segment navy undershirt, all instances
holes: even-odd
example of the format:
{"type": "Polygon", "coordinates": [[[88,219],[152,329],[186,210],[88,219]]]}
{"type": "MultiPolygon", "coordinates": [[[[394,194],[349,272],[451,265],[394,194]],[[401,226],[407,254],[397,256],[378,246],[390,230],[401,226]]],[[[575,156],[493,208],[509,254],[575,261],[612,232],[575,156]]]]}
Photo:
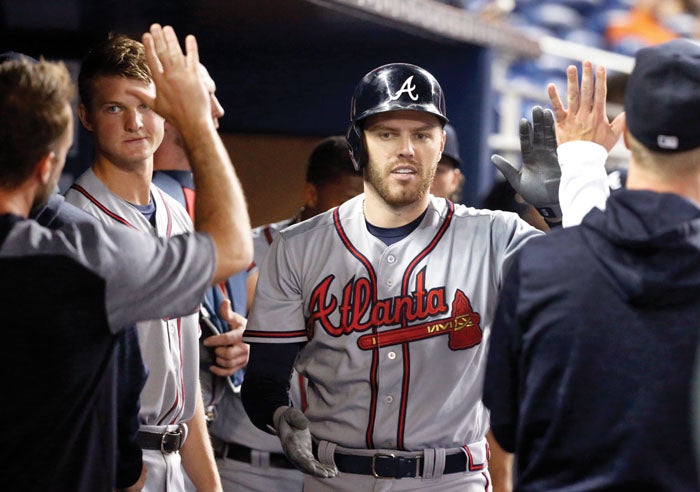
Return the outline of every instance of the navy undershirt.
{"type": "Polygon", "coordinates": [[[129,203],[134,207],[150,222],[153,227],[156,227],[156,222],[155,217],[156,207],[155,202],[151,194],[149,202],[147,205],[140,205],[129,203]]]}
{"type": "Polygon", "coordinates": [[[427,211],[427,208],[420,216],[413,221],[403,226],[392,228],[386,228],[375,226],[366,221],[366,225],[369,233],[381,240],[387,245],[391,245],[401,240],[406,237],[417,228],[422,221],[427,211]]]}
{"type": "MultiPolygon", "coordinates": [[[[243,384],[242,399],[245,409],[253,423],[259,428],[268,432],[272,423],[272,416],[277,407],[290,405],[288,395],[290,376],[294,362],[298,353],[303,347],[304,343],[293,343],[267,344],[251,343],[251,356],[243,384]]],[[[366,221],[366,225],[369,232],[389,246],[403,239],[416,229],[422,221],[428,209],[413,221],[403,226],[395,228],[385,228],[375,226],[366,221]]]]}

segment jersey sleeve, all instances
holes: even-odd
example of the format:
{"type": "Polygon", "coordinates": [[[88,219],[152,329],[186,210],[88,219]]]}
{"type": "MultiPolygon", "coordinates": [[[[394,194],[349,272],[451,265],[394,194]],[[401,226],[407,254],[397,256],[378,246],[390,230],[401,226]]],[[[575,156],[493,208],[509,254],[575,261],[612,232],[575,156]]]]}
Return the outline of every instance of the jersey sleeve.
{"type": "Polygon", "coordinates": [[[114,332],[139,321],[169,317],[177,317],[193,313],[197,308],[213,278],[216,256],[213,242],[208,235],[201,233],[189,233],[164,239],[124,228],[85,222],[64,227],[55,231],[37,230],[32,240],[40,251],[70,256],[74,260],[105,280],[105,306],[110,329],[114,332]]]}
{"type": "Polygon", "coordinates": [[[297,273],[302,269],[294,267],[295,261],[292,251],[283,234],[279,234],[274,240],[260,268],[258,281],[254,299],[246,330],[244,334],[244,341],[251,343],[259,342],[278,343],[303,342],[307,341],[303,304],[301,283],[297,273]]]}
{"type": "Polygon", "coordinates": [[[532,238],[544,235],[543,232],[535,228],[520,218],[517,214],[509,212],[494,211],[493,221],[491,230],[493,247],[499,257],[498,262],[501,268],[498,273],[498,287],[501,288],[512,263],[525,243],[532,238]]]}
{"type": "Polygon", "coordinates": [[[583,218],[594,207],[604,210],[607,199],[610,193],[605,165],[607,154],[605,148],[592,142],[578,141],[563,143],[557,150],[562,174],[560,179],[559,198],[563,216],[562,227],[570,227],[580,224],[583,218]]]}

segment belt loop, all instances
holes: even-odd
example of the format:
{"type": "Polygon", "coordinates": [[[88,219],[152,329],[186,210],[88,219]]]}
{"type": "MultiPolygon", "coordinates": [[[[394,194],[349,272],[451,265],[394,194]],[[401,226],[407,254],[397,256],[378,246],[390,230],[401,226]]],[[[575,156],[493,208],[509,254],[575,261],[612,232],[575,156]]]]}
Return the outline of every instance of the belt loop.
{"type": "Polygon", "coordinates": [[[178,424],[181,429],[182,433],[181,445],[180,447],[184,446],[184,444],[188,436],[188,428],[187,424],[183,422],[183,423],[178,424]]]}
{"type": "Polygon", "coordinates": [[[270,467],[270,453],[265,451],[260,451],[252,449],[250,451],[251,464],[256,467],[262,468],[266,468],[270,467]]]}
{"type": "Polygon", "coordinates": [[[444,475],[446,451],[444,448],[431,448],[429,449],[424,449],[423,454],[423,458],[424,460],[422,477],[426,479],[439,479],[444,475]]]}
{"type": "Polygon", "coordinates": [[[338,444],[329,441],[321,440],[318,445],[318,458],[319,462],[329,465],[337,466],[335,462],[334,455],[338,444]]]}

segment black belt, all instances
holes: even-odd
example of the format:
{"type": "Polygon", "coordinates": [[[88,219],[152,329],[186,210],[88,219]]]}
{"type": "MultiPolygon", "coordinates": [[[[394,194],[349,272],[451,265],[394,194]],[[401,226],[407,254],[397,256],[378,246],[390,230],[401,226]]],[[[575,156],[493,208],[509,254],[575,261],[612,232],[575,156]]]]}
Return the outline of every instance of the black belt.
{"type": "MultiPolygon", "coordinates": [[[[234,443],[216,443],[219,445],[215,445],[214,453],[217,458],[226,458],[237,461],[253,464],[252,455],[252,449],[242,445],[234,443]]],[[[284,454],[269,452],[269,464],[271,467],[280,468],[294,469],[295,467],[284,454]]]]}
{"type": "Polygon", "coordinates": [[[183,442],[183,432],[181,427],[174,431],[168,431],[161,433],[156,433],[145,431],[138,431],[137,437],[137,441],[140,447],[145,450],[160,450],[162,453],[167,454],[179,451],[181,449],[183,442]]]}
{"type": "MultiPolygon", "coordinates": [[[[369,456],[349,455],[340,453],[336,451],[334,455],[334,460],[338,470],[345,473],[369,475],[379,478],[419,478],[424,475],[423,470],[423,456],[411,457],[396,456],[391,453],[379,453],[369,456]]],[[[444,474],[465,472],[467,468],[467,459],[465,453],[458,453],[445,456],[444,474]]]]}

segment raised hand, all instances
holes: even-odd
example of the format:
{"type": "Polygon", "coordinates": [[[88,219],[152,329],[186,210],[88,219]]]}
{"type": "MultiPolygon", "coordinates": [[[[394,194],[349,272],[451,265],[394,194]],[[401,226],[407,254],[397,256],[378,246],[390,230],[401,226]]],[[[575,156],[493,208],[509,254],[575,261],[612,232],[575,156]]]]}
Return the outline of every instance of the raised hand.
{"type": "Polygon", "coordinates": [[[495,153],[491,158],[492,162],[503,174],[510,183],[512,187],[546,219],[551,221],[561,218],[561,211],[559,205],[558,191],[561,174],[556,151],[557,146],[553,115],[550,110],[546,110],[539,106],[535,106],[532,111],[532,123],[523,118],[520,123],[519,132],[523,166],[518,170],[510,161],[495,153]]]}
{"type": "Polygon", "coordinates": [[[606,110],[606,98],[607,88],[605,67],[599,65],[594,72],[592,63],[585,60],[582,64],[582,75],[580,88],[578,82],[578,72],[576,67],[572,65],[567,68],[567,107],[565,109],[554,84],[549,84],[547,88],[556,123],[556,134],[559,145],[574,140],[591,141],[600,144],[609,152],[618,141],[624,127],[624,113],[620,114],[610,123],[607,117],[606,110]]]}
{"type": "Polygon", "coordinates": [[[186,54],[183,53],[174,30],[170,25],[162,27],[158,24],[152,24],[149,31],[142,36],[146,56],[156,88],[155,97],[144,90],[138,90],[133,93],[146,104],[176,127],[183,134],[191,128],[209,124],[213,125],[210,108],[209,95],[199,76],[199,57],[196,39],[192,35],[188,35],[185,40],[186,54]]]}

